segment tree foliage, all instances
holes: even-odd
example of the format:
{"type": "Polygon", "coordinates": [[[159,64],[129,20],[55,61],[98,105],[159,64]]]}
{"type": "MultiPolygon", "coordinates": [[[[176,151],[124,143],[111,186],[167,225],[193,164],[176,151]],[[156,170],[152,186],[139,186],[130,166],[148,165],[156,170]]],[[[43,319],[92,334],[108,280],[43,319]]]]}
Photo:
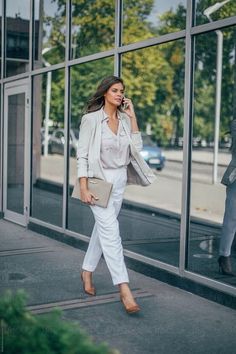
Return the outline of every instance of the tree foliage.
{"type": "Polygon", "coordinates": [[[0,299],[1,340],[2,349],[4,353],[13,354],[51,354],[55,353],[60,354],[119,354],[118,351],[109,349],[105,344],[95,345],[85,332],[81,329],[77,323],[70,323],[61,319],[61,311],[57,310],[47,315],[34,316],[25,308],[26,298],[26,293],[19,289],[14,296],[9,290],[0,299]]]}
{"type": "MultiPolygon", "coordinates": [[[[184,70],[185,50],[184,40],[180,39],[163,44],[128,52],[122,55],[122,75],[126,84],[126,95],[132,98],[136,109],[141,129],[145,130],[148,123],[151,125],[154,138],[163,144],[167,144],[171,141],[177,142],[183,135],[184,70]]],[[[75,58],[107,50],[114,48],[115,36],[115,1],[105,0],[72,0],[72,44],[71,57],[75,58]]],[[[215,31],[195,36],[194,95],[194,113],[193,136],[213,142],[214,128],[217,40],[215,31]]],[[[156,26],[148,20],[153,8],[155,0],[124,0],[122,44],[128,44],[184,29],[186,20],[186,8],[181,4],[159,15],[159,19],[156,26]]],[[[84,104],[94,91],[98,83],[104,76],[112,74],[114,65],[112,57],[77,65],[71,68],[71,119],[72,125],[76,125],[83,111],[84,104]]],[[[228,129],[229,121],[236,115],[235,72],[235,57],[236,37],[234,28],[223,29],[224,42],[223,49],[223,68],[221,118],[221,138],[228,129]]],[[[62,106],[59,101],[63,99],[63,93],[62,76],[58,75],[54,83],[55,94],[52,98],[51,117],[56,120],[63,118],[62,106]]],[[[204,9],[214,4],[216,0],[198,0],[196,8],[196,21],[198,25],[208,21],[203,13],[204,9]]],[[[223,18],[236,14],[236,3],[232,0],[211,16],[214,20],[223,18]]],[[[52,46],[56,43],[63,42],[63,31],[58,28],[63,19],[52,22],[52,29],[49,41],[52,46]]],[[[62,18],[65,14],[64,10],[65,0],[53,0],[57,5],[62,18]]],[[[50,53],[52,61],[58,62],[58,56],[62,54],[55,51],[50,53]]],[[[59,50],[59,45],[55,46],[59,50]]]]}

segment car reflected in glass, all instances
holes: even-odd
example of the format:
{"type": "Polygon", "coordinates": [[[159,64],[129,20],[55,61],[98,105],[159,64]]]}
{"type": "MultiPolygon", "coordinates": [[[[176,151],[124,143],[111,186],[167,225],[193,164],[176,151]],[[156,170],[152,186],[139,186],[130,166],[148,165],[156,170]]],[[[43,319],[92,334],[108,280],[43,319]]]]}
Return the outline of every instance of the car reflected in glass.
{"type": "MultiPolygon", "coordinates": [[[[65,139],[64,129],[55,129],[49,137],[48,142],[48,153],[51,154],[59,154],[63,155],[64,153],[65,139]]],[[[69,143],[70,155],[72,157],[76,157],[77,148],[78,142],[79,131],[76,129],[71,129],[70,132],[70,139],[69,143]]],[[[43,139],[42,144],[42,154],[44,153],[44,149],[45,139],[43,139]]]]}
{"type": "Polygon", "coordinates": [[[157,144],[152,140],[150,136],[145,133],[142,133],[143,147],[143,148],[140,153],[149,166],[160,171],[164,168],[165,164],[165,157],[163,153],[161,148],[157,146],[157,144]]]}

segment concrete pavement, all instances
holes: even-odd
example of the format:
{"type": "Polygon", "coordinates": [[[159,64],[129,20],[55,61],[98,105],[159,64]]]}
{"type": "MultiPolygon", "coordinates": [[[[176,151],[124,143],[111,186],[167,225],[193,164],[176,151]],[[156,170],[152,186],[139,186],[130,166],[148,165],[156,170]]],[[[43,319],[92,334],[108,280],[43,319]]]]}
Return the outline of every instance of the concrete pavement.
{"type": "Polygon", "coordinates": [[[31,310],[40,313],[45,313],[45,304],[48,304],[50,310],[54,303],[63,310],[63,319],[78,322],[93,338],[97,342],[105,341],[110,345],[120,350],[122,354],[149,354],[207,353],[211,354],[234,353],[236,344],[235,330],[236,326],[236,311],[140,274],[129,270],[132,288],[142,309],[140,313],[132,316],[126,314],[119,300],[117,289],[113,287],[105,264],[102,259],[93,278],[97,289],[97,296],[92,298],[87,296],[83,293],[80,278],[80,273],[84,252],[6,221],[0,219],[0,295],[8,288],[14,290],[21,288],[25,289],[29,295],[28,304],[32,306],[31,310]]]}

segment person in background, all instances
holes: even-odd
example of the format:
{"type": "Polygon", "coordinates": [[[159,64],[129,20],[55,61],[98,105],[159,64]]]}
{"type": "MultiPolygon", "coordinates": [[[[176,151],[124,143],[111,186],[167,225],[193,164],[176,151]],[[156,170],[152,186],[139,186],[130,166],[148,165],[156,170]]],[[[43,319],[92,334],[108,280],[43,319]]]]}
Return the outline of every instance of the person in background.
{"type": "Polygon", "coordinates": [[[232,138],[232,147],[231,145],[232,158],[223,176],[221,183],[226,185],[226,194],[225,209],[222,230],[219,249],[219,256],[218,260],[219,266],[219,270],[225,275],[233,276],[234,274],[232,270],[231,261],[230,262],[231,249],[235,234],[236,230],[236,118],[231,123],[230,127],[230,131],[232,138]]]}

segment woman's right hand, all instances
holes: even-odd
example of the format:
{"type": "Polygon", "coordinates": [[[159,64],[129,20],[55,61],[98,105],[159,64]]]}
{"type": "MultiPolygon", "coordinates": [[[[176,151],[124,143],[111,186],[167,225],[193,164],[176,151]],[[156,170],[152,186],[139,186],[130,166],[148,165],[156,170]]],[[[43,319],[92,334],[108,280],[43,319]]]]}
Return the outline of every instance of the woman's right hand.
{"type": "Polygon", "coordinates": [[[80,193],[81,201],[85,203],[90,205],[94,205],[94,200],[98,200],[98,198],[92,193],[90,191],[87,186],[87,177],[81,177],[80,179],[79,177],[80,189],[80,193]]]}
{"type": "Polygon", "coordinates": [[[87,189],[80,189],[81,201],[85,203],[90,205],[94,205],[94,200],[98,200],[98,198],[86,188],[87,189]]]}

